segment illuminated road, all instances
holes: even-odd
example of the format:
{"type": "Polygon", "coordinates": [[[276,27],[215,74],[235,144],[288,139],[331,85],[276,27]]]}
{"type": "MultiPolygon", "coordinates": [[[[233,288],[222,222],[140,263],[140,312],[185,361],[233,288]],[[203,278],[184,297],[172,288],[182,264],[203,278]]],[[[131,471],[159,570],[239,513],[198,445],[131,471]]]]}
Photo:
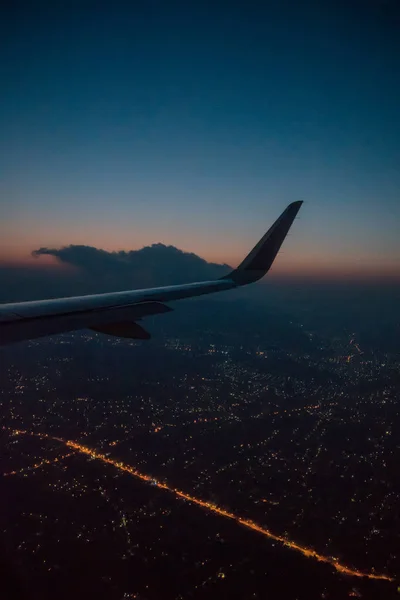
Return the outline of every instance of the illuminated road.
{"type": "Polygon", "coordinates": [[[26,467],[6,473],[3,473],[3,476],[10,476],[28,472],[35,470],[42,467],[46,465],[50,465],[55,463],[60,462],[69,457],[75,454],[75,452],[71,452],[53,459],[44,459],[38,463],[36,463],[28,467],[26,467]]]}
{"type": "Polygon", "coordinates": [[[328,564],[342,574],[358,577],[365,577],[369,579],[390,581],[394,581],[394,579],[386,575],[373,572],[364,572],[353,569],[339,562],[336,558],[320,554],[312,548],[306,547],[287,538],[273,533],[268,529],[259,525],[251,520],[245,519],[214,504],[195,497],[156,479],[149,475],[142,473],[133,467],[122,462],[113,459],[95,450],[73,441],[67,440],[57,437],[53,437],[46,434],[37,433],[21,430],[8,430],[15,435],[20,435],[24,434],[57,441],[64,444],[68,447],[103,463],[111,465],[121,471],[129,474],[141,480],[152,484],[159,488],[174,494],[178,498],[183,499],[199,506],[204,509],[223,517],[230,519],[251,530],[259,533],[272,540],[300,553],[308,558],[312,558],[320,562],[328,564]]]}

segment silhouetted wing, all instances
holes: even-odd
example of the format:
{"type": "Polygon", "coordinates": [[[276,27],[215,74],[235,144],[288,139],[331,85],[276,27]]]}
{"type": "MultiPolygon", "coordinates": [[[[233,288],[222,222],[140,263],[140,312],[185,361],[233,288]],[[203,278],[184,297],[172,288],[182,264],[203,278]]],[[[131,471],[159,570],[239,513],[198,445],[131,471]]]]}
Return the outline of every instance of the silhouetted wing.
{"type": "Polygon", "coordinates": [[[174,286],[66,298],[7,304],[0,305],[0,345],[79,329],[90,328],[96,331],[119,336],[137,339],[148,339],[151,335],[135,321],[146,316],[168,312],[172,310],[165,302],[231,289],[258,280],[269,270],[290,227],[302,203],[302,201],[291,203],[236,270],[221,279],[174,286]]]}

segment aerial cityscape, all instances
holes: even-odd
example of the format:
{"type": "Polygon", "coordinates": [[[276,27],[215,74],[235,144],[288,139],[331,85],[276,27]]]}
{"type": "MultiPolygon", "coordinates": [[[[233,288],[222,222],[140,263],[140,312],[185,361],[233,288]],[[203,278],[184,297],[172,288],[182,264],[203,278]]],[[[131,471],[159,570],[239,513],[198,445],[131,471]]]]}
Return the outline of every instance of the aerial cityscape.
{"type": "MultiPolygon", "coordinates": [[[[200,314],[193,331],[186,331],[186,323],[168,325],[180,335],[174,338],[167,330],[145,343],[83,332],[34,341],[2,349],[1,399],[3,496],[2,535],[22,587],[34,585],[40,598],[94,595],[110,598],[183,598],[226,597],[263,598],[279,592],[286,598],[397,598],[399,559],[396,526],[400,490],[397,475],[399,406],[398,401],[400,356],[384,339],[372,346],[369,328],[337,326],[334,337],[311,324],[319,315],[303,313],[305,305],[298,302],[289,321],[285,321],[288,307],[259,307],[256,297],[229,303],[200,300],[192,310],[200,314]],[[262,337],[255,324],[269,310],[275,323],[262,337]],[[235,319],[240,311],[242,322],[238,331],[225,330],[224,319],[235,319]],[[249,331],[246,340],[240,328],[249,331]]],[[[259,285],[256,293],[267,294],[266,286],[259,285]]],[[[321,310],[330,308],[318,296],[321,310]]]]}

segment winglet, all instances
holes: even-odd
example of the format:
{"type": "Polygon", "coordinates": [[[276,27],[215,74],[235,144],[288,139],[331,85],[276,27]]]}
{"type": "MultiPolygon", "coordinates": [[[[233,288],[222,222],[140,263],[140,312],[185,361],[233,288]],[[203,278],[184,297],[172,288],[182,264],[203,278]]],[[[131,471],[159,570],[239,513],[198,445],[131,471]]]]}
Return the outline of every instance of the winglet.
{"type": "Polygon", "coordinates": [[[301,206],[304,201],[295,201],[289,205],[237,268],[222,278],[232,280],[238,285],[244,285],[261,279],[269,270],[301,206]]]}

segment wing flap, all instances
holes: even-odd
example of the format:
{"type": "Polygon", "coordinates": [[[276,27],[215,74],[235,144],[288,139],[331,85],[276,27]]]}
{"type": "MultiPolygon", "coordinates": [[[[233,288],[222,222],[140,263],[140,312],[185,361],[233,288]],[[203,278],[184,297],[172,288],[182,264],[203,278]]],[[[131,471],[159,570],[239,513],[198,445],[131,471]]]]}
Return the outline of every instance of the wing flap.
{"type": "Polygon", "coordinates": [[[151,335],[142,327],[135,322],[125,321],[120,322],[105,324],[100,326],[90,327],[91,330],[101,333],[109,335],[127,338],[136,339],[146,340],[151,338],[151,335]]]}
{"type": "Polygon", "coordinates": [[[44,336],[81,329],[99,327],[125,322],[132,322],[146,316],[170,312],[172,308],[160,302],[151,301],[147,302],[141,302],[127,306],[86,310],[69,314],[53,314],[27,318],[20,317],[15,320],[2,322],[0,329],[0,345],[21,341],[25,339],[33,339],[44,336]]]}

